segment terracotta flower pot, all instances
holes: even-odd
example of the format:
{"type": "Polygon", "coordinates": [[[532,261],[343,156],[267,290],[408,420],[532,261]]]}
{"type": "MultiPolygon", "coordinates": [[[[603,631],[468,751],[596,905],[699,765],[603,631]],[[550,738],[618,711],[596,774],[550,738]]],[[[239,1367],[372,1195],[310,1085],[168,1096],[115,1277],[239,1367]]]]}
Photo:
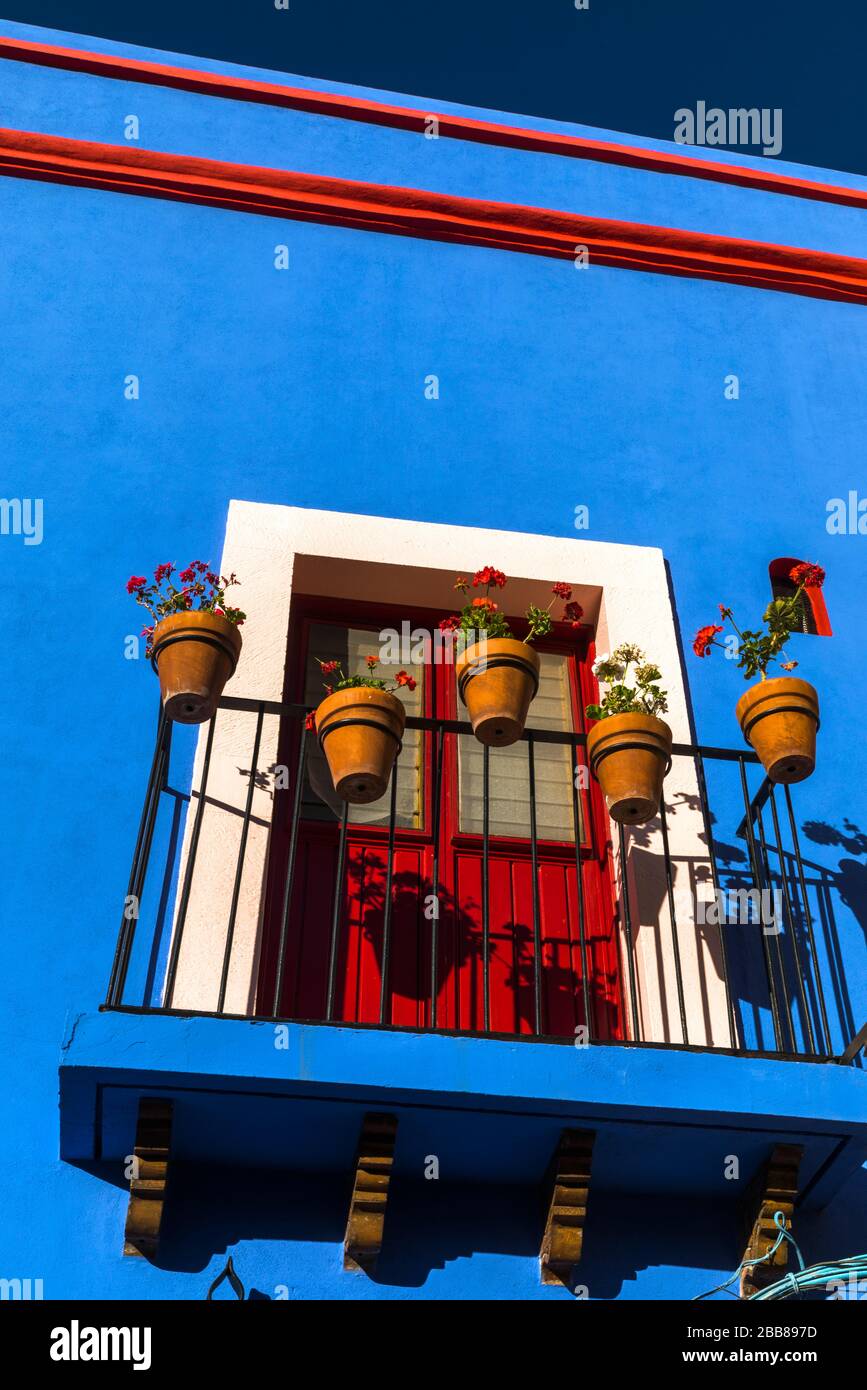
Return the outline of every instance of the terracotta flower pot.
{"type": "Polygon", "coordinates": [[[210,611],[170,614],[156,625],[153,636],[152,665],[159,677],[164,708],[168,718],[180,723],[195,724],[207,721],[214,713],[226,683],[234,672],[243,641],[237,627],[221,615],[210,611]]]}
{"type": "Polygon", "coordinates": [[[744,738],[755,749],[770,780],[775,783],[797,783],[809,777],[814,770],[816,735],[819,725],[819,704],[817,691],[806,681],[789,676],[761,681],[747,690],[738,701],[736,711],[744,738]]]}
{"type": "Polygon", "coordinates": [[[318,739],[326,758],[335,791],[341,799],[352,804],[365,804],[378,800],[386,791],[396,756],[400,750],[406,716],[405,706],[395,695],[372,687],[356,687],[334,692],[317,707],[315,722],[318,739]]]}
{"type": "Polygon", "coordinates": [[[523,732],[530,703],[538,691],[540,662],[538,654],[530,645],[511,638],[495,638],[471,646],[458,656],[455,665],[459,696],[467,709],[475,736],[481,742],[490,746],[508,746],[517,741],[523,732]]]}
{"type": "Polygon", "coordinates": [[[618,823],[629,825],[641,824],[652,819],[658,812],[664,778],[671,765],[672,734],[668,725],[656,717],[639,713],[613,715],[596,723],[587,736],[588,764],[601,787],[609,814],[618,823]]]}

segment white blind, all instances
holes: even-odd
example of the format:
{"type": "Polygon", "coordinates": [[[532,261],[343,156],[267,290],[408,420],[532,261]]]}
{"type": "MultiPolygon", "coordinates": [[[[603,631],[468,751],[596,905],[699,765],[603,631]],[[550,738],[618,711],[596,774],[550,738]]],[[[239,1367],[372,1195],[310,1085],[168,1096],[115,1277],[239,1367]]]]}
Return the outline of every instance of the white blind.
{"type": "MultiPolygon", "coordinates": [[[[573,782],[575,754],[573,745],[534,744],[537,830],[538,839],[574,842],[573,782]]],[[[490,834],[526,838],[530,835],[528,744],[524,740],[505,748],[491,748],[489,766],[490,818],[490,834]]],[[[530,707],[527,728],[573,732],[574,727],[569,682],[569,658],[562,654],[540,653],[541,664],[539,692],[530,707]]],[[[459,735],[460,830],[470,833],[483,833],[483,747],[472,737],[459,735]]]]}
{"type": "MultiPolygon", "coordinates": [[[[378,632],[318,622],[311,625],[305,675],[305,704],[317,705],[326,696],[323,683],[331,683],[329,677],[323,675],[317,661],[339,660],[345,676],[367,674],[366,656],[379,654],[378,632]]],[[[419,730],[406,729],[398,762],[396,825],[405,828],[418,828],[421,823],[422,783],[421,735],[419,730]]],[[[302,815],[309,819],[331,820],[342,817],[343,804],[334,791],[324,754],[315,739],[309,739],[302,815]]],[[[402,686],[395,693],[406,707],[408,716],[417,717],[423,713],[424,666],[406,662],[403,667],[378,666],[373,677],[392,680],[399,669],[404,669],[418,682],[414,692],[402,686]]],[[[391,789],[390,785],[384,796],[374,803],[349,807],[349,823],[354,824],[389,824],[391,789]]]]}

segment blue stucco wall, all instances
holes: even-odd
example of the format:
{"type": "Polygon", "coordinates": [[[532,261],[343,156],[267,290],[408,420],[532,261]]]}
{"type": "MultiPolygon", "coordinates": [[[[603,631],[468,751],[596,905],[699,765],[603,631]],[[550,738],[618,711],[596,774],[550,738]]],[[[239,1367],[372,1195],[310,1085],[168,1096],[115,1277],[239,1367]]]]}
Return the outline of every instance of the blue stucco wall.
{"type": "MultiPolygon", "coordinates": [[[[768,560],[789,553],[823,563],[834,639],[798,639],[802,673],[822,691],[821,764],[796,800],[810,858],[835,876],[835,926],[848,967],[852,1018],[867,1017],[863,964],[867,901],[865,777],[867,750],[858,730],[858,682],[863,679],[865,538],[826,533],[826,500],[867,486],[863,464],[867,315],[863,308],[751,289],[592,267],[580,274],[569,262],[371,234],[13,179],[2,180],[0,409],[4,420],[4,493],[45,499],[44,543],[2,537],[5,834],[1,848],[4,943],[0,1053],[3,1103],[17,1161],[7,1174],[0,1274],[49,1276],[49,1294],[198,1297],[219,1260],[205,1236],[177,1237],[169,1270],[118,1259],[124,1196],[119,1182],[59,1162],[56,1072],[67,1011],[94,1010],[103,995],[153,733],[155,686],[145,663],[124,660],[124,637],[140,627],[123,581],[160,560],[218,556],[229,497],[572,536],[575,505],[590,506],[590,538],[663,547],[686,640],[723,600],[750,614],[766,602],[768,560]],[[289,245],[290,270],[273,269],[275,244],[289,245]],[[126,374],[140,376],[140,400],[123,399],[126,374]],[[440,377],[440,400],[424,399],[426,374],[440,377]],[[740,400],[724,399],[726,374],[740,377],[740,400]]],[[[119,143],[126,114],[140,115],[142,146],[438,189],[867,255],[864,215],[853,210],[571,160],[492,149],[3,62],[4,125],[119,143]]],[[[219,1248],[244,1240],[244,1272],[263,1291],[285,1283],[300,1296],[533,1296],[539,1292],[527,1232],[517,1219],[509,1240],[509,1191],[441,1197],[435,1248],[407,1255],[375,1284],[345,1281],[339,1269],[339,1200],[312,1182],[301,1221],[269,1229],[264,1194],[249,1183],[247,1215],[220,1230],[219,1248]],[[480,1240],[466,1238],[460,1212],[472,1207],[480,1240]]],[[[672,1248],[662,1204],[654,1229],[631,1222],[628,1204],[605,1201],[636,1270],[621,1282],[600,1257],[599,1296],[688,1296],[730,1269],[729,1248],[710,1233],[699,1249],[672,1248]]],[[[698,735],[707,743],[737,744],[733,708],[741,683],[731,667],[688,659],[698,735]]],[[[849,1253],[866,1239],[863,1192],[854,1188],[814,1223],[809,1258],[849,1253]]],[[[115,52],[134,51],[3,23],[1,32],[115,52]]],[[[208,1229],[207,1181],[196,1176],[202,1230],[208,1229]]],[[[409,1192],[403,1221],[428,1197],[409,1192]]]]}

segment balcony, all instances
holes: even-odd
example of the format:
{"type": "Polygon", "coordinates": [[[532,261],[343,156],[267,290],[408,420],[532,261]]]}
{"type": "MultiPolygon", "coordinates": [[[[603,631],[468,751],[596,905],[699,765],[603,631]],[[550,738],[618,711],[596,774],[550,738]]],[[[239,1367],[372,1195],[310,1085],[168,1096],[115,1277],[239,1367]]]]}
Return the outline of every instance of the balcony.
{"type": "Polygon", "coordinates": [[[317,741],[305,728],[305,706],[225,697],[215,719],[201,736],[192,777],[188,748],[174,751],[183,730],[159,723],[104,1009],[454,1034],[538,1043],[694,1050],[802,1061],[856,1060],[846,1049],[857,1033],[824,874],[802,854],[793,794],[762,779],[753,753],[676,743],[661,814],[651,825],[625,829],[583,810],[585,736],[531,728],[523,736],[526,835],[518,842],[491,831],[497,812],[492,795],[493,767],[502,750],[480,752],[467,722],[410,717],[426,778],[427,832],[399,824],[400,762],[379,824],[352,825],[348,811],[311,821],[307,772],[317,741]],[[475,834],[443,837],[443,810],[459,743],[479,756],[475,834]],[[575,767],[570,826],[540,829],[537,806],[540,771],[554,748],[575,767]],[[215,776],[222,727],[231,733],[215,776]],[[265,749],[278,749],[278,763],[262,764],[265,749]],[[460,855],[463,881],[447,868],[460,855]],[[237,765],[242,729],[249,752],[237,765]],[[516,886],[504,904],[504,875],[516,886]]]}
{"type": "MultiPolygon", "coordinates": [[[[382,1153],[402,1192],[418,1190],[434,1157],[450,1193],[494,1186],[532,1213],[552,1163],[592,1178],[594,1212],[617,1211],[623,1196],[674,1199],[701,1230],[712,1202],[736,1234],[756,1187],[775,1161],[789,1163],[801,1208],[822,1208],[867,1158],[861,1059],[826,873],[802,854],[794,795],[765,784],[749,752],[676,744],[659,820],[627,831],[613,826],[586,785],[583,735],[532,728],[514,749],[483,752],[461,720],[411,718],[422,775],[418,824],[408,824],[400,758],[385,801],[367,823],[316,810],[309,768],[318,748],[303,705],[225,697],[209,726],[191,731],[159,721],[107,995],[100,1011],[70,1021],[60,1067],[61,1157],[111,1178],[132,1153],[163,1162],[157,1190],[131,1182],[126,1245],[174,1267],[178,1229],[197,1220],[193,1176],[164,1249],[140,1213],[163,1201],[168,1164],[192,1176],[214,1167],[233,1193],[239,1171],[311,1175],[345,1196],[369,1154],[382,1153]],[[561,755],[574,769],[571,824],[554,827],[539,789],[561,755]],[[527,796],[509,812],[527,836],[504,836],[496,762],[506,751],[527,796]],[[446,834],[460,741],[470,753],[466,823],[446,834]]],[[[237,1241],[240,1216],[229,1201],[217,1224],[219,1250],[237,1241]]],[[[344,1251],[347,1271],[363,1260],[349,1203],[344,1251]]]]}

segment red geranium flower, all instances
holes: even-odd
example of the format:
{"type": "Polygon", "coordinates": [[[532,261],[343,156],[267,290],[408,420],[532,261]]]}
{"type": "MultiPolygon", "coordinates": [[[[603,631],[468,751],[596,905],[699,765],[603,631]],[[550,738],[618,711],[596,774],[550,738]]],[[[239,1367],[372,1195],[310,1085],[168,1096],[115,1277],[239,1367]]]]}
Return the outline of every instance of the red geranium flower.
{"type": "Polygon", "coordinates": [[[460,627],[460,618],[455,615],[453,615],[442,620],[439,624],[439,629],[444,632],[449,633],[454,631],[460,627]]]}
{"type": "Polygon", "coordinates": [[[570,600],[572,597],[572,590],[570,586],[562,582],[558,582],[553,585],[552,592],[554,595],[565,600],[570,600]]]}
{"type": "Polygon", "coordinates": [[[305,727],[307,731],[315,731],[315,711],[310,711],[306,714],[305,727]]]}
{"type": "Polygon", "coordinates": [[[709,655],[711,646],[714,645],[714,639],[715,635],[723,630],[722,625],[708,625],[698,630],[693,643],[693,649],[696,655],[700,657],[704,657],[709,655]]]}
{"type": "Polygon", "coordinates": [[[158,566],[154,573],[154,581],[158,584],[169,577],[174,572],[174,565],[169,563],[165,563],[158,566]]]}
{"type": "Polygon", "coordinates": [[[366,663],[369,670],[373,670],[378,663],[378,658],[374,655],[368,655],[366,658],[366,663]]]}
{"type": "Polygon", "coordinates": [[[196,575],[195,570],[191,567],[180,572],[179,577],[180,581],[185,584],[190,584],[194,582],[196,575]]]}
{"type": "Polygon", "coordinates": [[[404,669],[397,673],[395,678],[398,685],[405,686],[412,692],[416,689],[417,682],[404,669]]]}
{"type": "Polygon", "coordinates": [[[476,608],[480,608],[490,612],[498,610],[498,605],[488,597],[477,597],[472,600],[472,606],[476,608]]]}
{"type": "Polygon", "coordinates": [[[139,576],[131,576],[127,583],[126,588],[128,594],[133,594],[146,586],[147,581],[145,577],[139,576]]]}
{"type": "Polygon", "coordinates": [[[821,588],[825,579],[825,571],[821,566],[807,562],[801,562],[793,567],[789,574],[790,580],[797,586],[802,586],[810,588],[821,588]]]}
{"type": "Polygon", "coordinates": [[[573,601],[566,604],[565,611],[565,616],[573,628],[580,626],[583,615],[583,608],[577,602],[573,601]]]}
{"type": "Polygon", "coordinates": [[[477,587],[481,585],[503,588],[507,581],[506,576],[501,572],[490,566],[482,569],[475,574],[473,578],[473,586],[477,587]]]}

